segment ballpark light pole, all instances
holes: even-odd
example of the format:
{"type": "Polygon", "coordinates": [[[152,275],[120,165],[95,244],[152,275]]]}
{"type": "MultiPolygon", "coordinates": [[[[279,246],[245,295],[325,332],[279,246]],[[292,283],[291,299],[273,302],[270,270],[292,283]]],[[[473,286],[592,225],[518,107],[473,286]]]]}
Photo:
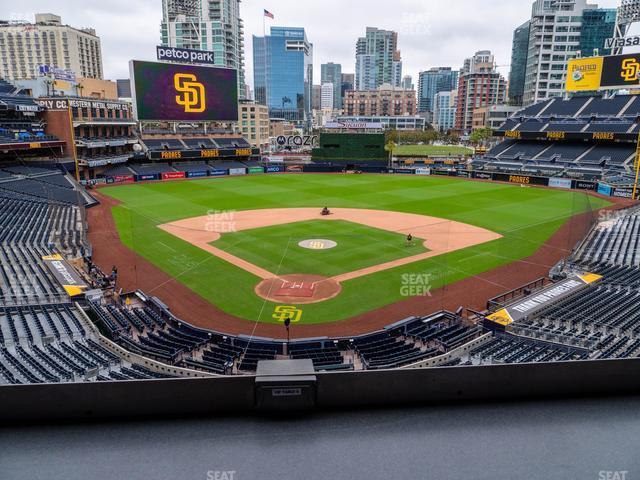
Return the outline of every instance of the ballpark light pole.
{"type": "Polygon", "coordinates": [[[640,178],[640,132],[638,138],[634,165],[635,171],[635,179],[633,187],[632,200],[635,200],[637,197],[638,185],[640,178]]]}

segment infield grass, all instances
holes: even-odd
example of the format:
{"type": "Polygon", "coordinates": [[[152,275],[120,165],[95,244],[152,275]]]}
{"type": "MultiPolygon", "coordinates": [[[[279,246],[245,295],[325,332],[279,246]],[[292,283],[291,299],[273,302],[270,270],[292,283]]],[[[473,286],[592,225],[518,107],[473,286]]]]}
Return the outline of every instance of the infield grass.
{"type": "Polygon", "coordinates": [[[212,245],[261,267],[277,275],[282,275],[299,273],[321,275],[329,277],[390,261],[426,252],[421,240],[416,238],[412,246],[408,246],[404,235],[342,220],[312,220],[223,234],[220,239],[212,243],[212,245]],[[336,241],[337,247],[325,250],[316,250],[304,248],[298,245],[301,240],[324,239],[336,241]]]}
{"type": "MultiPolygon", "coordinates": [[[[365,208],[429,215],[471,224],[503,234],[501,239],[344,282],[341,294],[328,301],[303,306],[302,323],[324,323],[343,319],[402,300],[407,273],[428,275],[432,289],[493,269],[531,255],[561,226],[576,214],[596,210],[609,204],[605,201],[573,191],[527,188],[514,185],[472,181],[442,177],[316,174],[309,175],[281,174],[125,185],[105,188],[100,191],[122,202],[113,212],[122,242],[204,298],[229,313],[252,321],[271,322],[274,304],[260,298],[253,292],[259,278],[160,229],[157,225],[182,219],[205,215],[212,210],[245,210],[294,207],[365,208]]],[[[289,259],[288,242],[275,242],[269,256],[289,259]]],[[[295,273],[313,273],[300,270],[304,267],[293,256],[288,268],[295,268],[295,273]]],[[[373,263],[379,263],[385,251],[381,248],[362,257],[374,256],[373,263]]],[[[310,269],[316,259],[311,251],[307,258],[310,269]]],[[[575,245],[565,245],[568,252],[575,245]]],[[[264,257],[260,262],[274,261],[264,257]]]]}

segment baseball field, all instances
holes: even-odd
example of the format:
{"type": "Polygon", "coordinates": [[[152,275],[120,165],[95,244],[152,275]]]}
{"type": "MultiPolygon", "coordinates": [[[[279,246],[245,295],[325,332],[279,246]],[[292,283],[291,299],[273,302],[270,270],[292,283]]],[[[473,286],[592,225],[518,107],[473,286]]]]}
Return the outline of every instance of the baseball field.
{"type": "MultiPolygon", "coordinates": [[[[608,205],[607,201],[577,192],[454,179],[443,177],[315,174],[311,175],[285,174],[123,185],[103,188],[100,192],[118,201],[111,211],[121,241],[130,249],[224,312],[251,321],[276,324],[283,319],[275,314],[282,305],[299,307],[298,323],[311,325],[340,321],[415,296],[427,296],[436,289],[531,256],[561,227],[578,214],[594,211],[608,205]],[[332,215],[320,216],[321,208],[328,207],[332,215]]],[[[567,254],[573,245],[562,245],[567,254]]]]}

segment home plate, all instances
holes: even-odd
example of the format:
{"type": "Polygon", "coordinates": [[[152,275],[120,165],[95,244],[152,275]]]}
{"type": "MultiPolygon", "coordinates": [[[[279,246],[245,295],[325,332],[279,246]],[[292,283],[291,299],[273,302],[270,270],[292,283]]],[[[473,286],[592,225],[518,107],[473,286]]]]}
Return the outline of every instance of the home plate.
{"type": "Polygon", "coordinates": [[[297,297],[308,298],[314,296],[315,284],[314,282],[296,281],[282,280],[281,287],[275,292],[275,296],[280,296],[297,297]]]}
{"type": "Polygon", "coordinates": [[[276,303],[296,305],[301,304],[307,304],[321,302],[333,298],[339,294],[341,289],[340,283],[333,279],[319,275],[299,274],[286,274],[277,277],[273,277],[263,280],[256,285],[255,289],[255,293],[262,298],[276,303]]]}

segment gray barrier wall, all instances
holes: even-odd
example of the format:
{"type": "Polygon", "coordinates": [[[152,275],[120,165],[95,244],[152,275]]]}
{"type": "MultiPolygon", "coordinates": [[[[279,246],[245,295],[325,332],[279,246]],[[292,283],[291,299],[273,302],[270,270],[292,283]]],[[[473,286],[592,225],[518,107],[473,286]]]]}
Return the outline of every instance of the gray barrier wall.
{"type": "MultiPolygon", "coordinates": [[[[376,371],[321,373],[317,375],[315,404],[318,409],[346,408],[467,401],[478,401],[600,395],[620,395],[640,392],[640,359],[621,359],[537,364],[480,366],[376,371]]],[[[235,376],[214,378],[130,381],[60,384],[11,385],[0,387],[0,422],[14,422],[45,420],[84,419],[186,415],[250,414],[255,412],[255,376],[235,376]]]]}

